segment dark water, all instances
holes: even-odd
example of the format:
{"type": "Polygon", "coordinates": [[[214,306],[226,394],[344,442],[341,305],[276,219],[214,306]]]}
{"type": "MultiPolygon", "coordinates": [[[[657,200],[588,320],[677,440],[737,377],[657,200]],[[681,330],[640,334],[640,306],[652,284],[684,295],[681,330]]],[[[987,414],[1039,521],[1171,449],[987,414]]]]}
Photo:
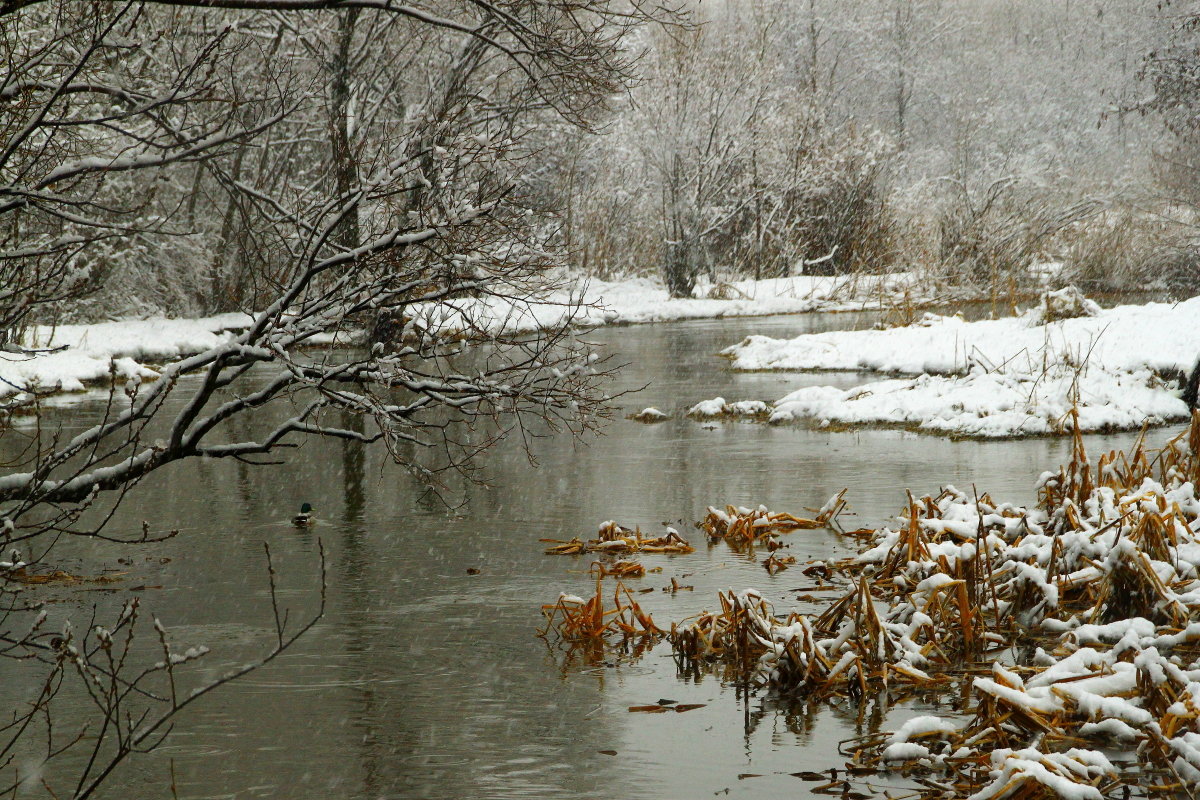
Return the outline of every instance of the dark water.
{"type": "MultiPolygon", "coordinates": [[[[545,556],[540,538],[588,537],[608,518],[654,531],[670,520],[699,548],[692,556],[643,556],[645,566],[663,571],[628,583],[657,590],[636,597],[661,626],[715,606],[719,589],[755,587],[789,610],[789,590],[812,583],[795,569],[770,577],[755,560],[720,546],[708,548],[690,524],[711,504],[762,504],[797,513],[850,486],[848,528],[883,523],[901,508],[906,487],[923,494],[948,483],[990,491],[996,499],[1031,503],[1033,478],[1067,457],[1064,441],[952,442],[895,431],[828,432],[745,423],[702,424],[681,418],[683,409],[704,398],[773,400],[804,383],[854,384],[862,375],[732,374],[714,352],[752,332],[778,336],[870,323],[864,316],[816,316],[694,322],[601,330],[590,336],[630,363],[619,379],[622,388],[651,384],[637,396],[622,398],[619,416],[654,404],[676,418],[652,427],[617,418],[602,437],[580,444],[564,438],[535,441],[536,470],[516,443],[504,443],[484,458],[492,488],[450,486],[461,505],[448,509],[376,451],[330,441],[307,441],[283,466],[256,468],[230,462],[191,462],[155,476],[128,498],[109,533],[133,533],[145,518],[156,529],[179,527],[179,537],[152,548],[67,544],[60,552],[91,574],[107,567],[127,573],[117,594],[65,588],[30,590],[51,603],[53,620],[118,606],[128,586],[162,585],[138,594],[180,645],[205,644],[213,650],[196,672],[213,677],[269,648],[271,624],[262,542],[270,542],[280,574],[281,598],[297,620],[316,604],[317,538],[328,554],[328,613],[285,658],[208,698],[185,716],[162,748],[122,769],[104,794],[113,798],[168,798],[172,765],[180,798],[653,798],[805,796],[809,785],[787,773],[838,766],[837,741],[879,726],[887,710],[875,704],[781,708],[765,697],[743,699],[712,676],[681,678],[665,645],[639,658],[610,656],[594,663],[537,639],[540,606],[564,591],[590,596],[589,559],[545,556]],[[663,698],[708,705],[685,714],[633,714],[626,708],[663,698]],[[311,530],[296,530],[286,521],[304,500],[314,504],[321,522],[311,530]],[[674,577],[696,590],[669,594],[658,590],[674,577]]],[[[790,553],[800,560],[847,553],[850,546],[829,532],[792,533],[790,553]]],[[[67,427],[87,426],[100,411],[96,401],[56,411],[67,427]]],[[[10,676],[0,694],[10,703],[36,685],[15,667],[0,665],[10,676]]],[[[1090,439],[1093,452],[1130,443],[1125,435],[1090,439]]],[[[43,775],[52,786],[64,781],[76,763],[64,762],[43,775]]]]}

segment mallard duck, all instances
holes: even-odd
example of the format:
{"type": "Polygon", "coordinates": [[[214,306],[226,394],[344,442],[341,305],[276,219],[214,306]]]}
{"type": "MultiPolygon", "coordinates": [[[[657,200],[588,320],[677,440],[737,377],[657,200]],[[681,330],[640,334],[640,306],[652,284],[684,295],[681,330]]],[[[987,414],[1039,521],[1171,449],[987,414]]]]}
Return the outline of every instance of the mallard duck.
{"type": "Polygon", "coordinates": [[[315,516],[311,504],[306,502],[301,505],[300,512],[291,519],[294,526],[301,527],[308,527],[315,523],[315,516]]]}

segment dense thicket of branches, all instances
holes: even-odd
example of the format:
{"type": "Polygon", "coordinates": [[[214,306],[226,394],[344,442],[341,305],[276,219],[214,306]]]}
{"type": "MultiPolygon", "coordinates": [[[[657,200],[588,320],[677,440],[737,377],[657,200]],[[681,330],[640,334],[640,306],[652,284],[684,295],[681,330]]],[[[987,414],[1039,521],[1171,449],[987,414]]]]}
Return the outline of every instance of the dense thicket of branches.
{"type": "MultiPolygon", "coordinates": [[[[1180,4],[1166,4],[1172,24],[1170,33],[1161,44],[1148,54],[1143,65],[1142,76],[1153,92],[1141,105],[1163,124],[1171,137],[1159,146],[1156,173],[1169,200],[1177,206],[1189,209],[1193,216],[1200,205],[1200,15],[1180,4]]],[[[1189,230],[1189,235],[1161,259],[1160,269],[1171,283],[1179,287],[1181,293],[1193,294],[1200,285],[1200,237],[1189,230]]]]}
{"type": "Polygon", "coordinates": [[[937,0],[871,0],[855,4],[853,15],[834,0],[773,0],[751,4],[720,3],[697,6],[701,26],[687,35],[648,31],[642,39],[647,77],[612,123],[611,135],[562,148],[557,166],[569,238],[581,269],[604,277],[654,269],[678,295],[688,293],[697,274],[716,279],[899,267],[926,269],[938,277],[983,288],[1036,278],[1030,266],[1048,261],[1066,264],[1063,280],[1080,280],[1097,288],[1141,287],[1161,277],[1188,236],[1189,213],[1161,192],[1171,153],[1158,119],[1139,114],[1150,87],[1140,74],[1146,53],[1164,43],[1178,10],[1127,0],[944,3],[937,0]]]}
{"type": "MultiPolygon", "coordinates": [[[[255,306],[266,281],[279,281],[295,232],[280,227],[299,206],[351,193],[367,152],[377,168],[407,148],[430,184],[443,131],[489,128],[488,152],[504,149],[501,167],[521,204],[561,218],[561,237],[576,271],[604,276],[655,271],[676,294],[688,294],[697,276],[744,277],[918,266],[971,282],[1006,280],[1038,261],[1064,261],[1075,278],[1101,285],[1145,283],[1173,266],[1191,247],[1177,199],[1191,203],[1193,148],[1178,133],[1187,116],[1166,109],[1187,91],[1187,10],[1126,0],[943,3],[938,0],[869,0],[848,16],[835,0],[793,0],[695,5],[695,28],[626,33],[643,12],[605,8],[593,18],[567,4],[549,3],[532,12],[518,4],[399,6],[360,0],[323,15],[324,0],[206,2],[203,14],[171,2],[136,8],[109,4],[65,20],[53,5],[10,0],[1,16],[11,67],[0,101],[15,110],[46,96],[38,71],[67,40],[80,47],[105,24],[114,29],[50,114],[100,109],[89,125],[61,124],[47,146],[84,156],[99,142],[120,147],[114,137],[201,137],[169,164],[106,178],[74,219],[62,214],[85,195],[29,197],[19,230],[8,224],[7,252],[41,256],[17,276],[11,257],[0,263],[0,337],[40,310],[42,320],[94,319],[130,313],[203,314],[255,306]],[[87,77],[103,61],[121,81],[122,97],[87,77]],[[639,57],[644,79],[629,96],[618,91],[639,57]],[[599,138],[579,133],[580,124],[608,132],[599,138]]],[[[371,201],[346,213],[329,242],[361,242],[381,205],[371,201]]],[[[422,183],[390,206],[425,202],[422,183]]],[[[539,236],[556,225],[535,215],[539,236]]]]}
{"type": "Polygon", "coordinates": [[[630,75],[620,38],[639,15],[605,3],[448,4],[437,13],[403,6],[356,4],[327,11],[296,11],[290,3],[225,3],[254,11],[199,9],[180,4],[45,2],[12,7],[0,19],[11,63],[0,93],[7,103],[0,166],[0,263],[10,272],[0,312],[10,342],[38,309],[104,279],[107,294],[122,291],[121,270],[140,290],[175,295],[181,308],[246,311],[252,321],[230,344],[166,366],[161,381],[127,387],[105,424],[31,454],[23,469],[0,480],[11,540],[69,526],[96,490],[120,489],[165,464],[189,456],[245,458],[270,452],[295,435],[317,433],[366,441],[382,440],[401,460],[401,444],[438,449],[441,466],[461,464],[488,439],[475,425],[486,418],[494,430],[523,425],[526,414],[579,431],[597,418],[597,370],[569,333],[570,307],[559,324],[533,337],[521,331],[525,308],[553,288],[549,273],[556,263],[552,224],[531,208],[521,187],[540,150],[539,131],[559,124],[585,128],[630,75]],[[400,322],[400,344],[352,358],[313,358],[299,348],[346,327],[369,327],[382,317],[400,322]],[[221,440],[227,421],[277,399],[293,403],[296,414],[260,442],[221,440]],[[187,374],[201,374],[204,381],[154,444],[142,433],[187,374]],[[490,341],[489,358],[469,364],[455,354],[463,337],[490,341]],[[332,411],[364,415],[375,423],[362,432],[326,423],[332,411]],[[277,370],[239,389],[258,364],[277,370]]]}

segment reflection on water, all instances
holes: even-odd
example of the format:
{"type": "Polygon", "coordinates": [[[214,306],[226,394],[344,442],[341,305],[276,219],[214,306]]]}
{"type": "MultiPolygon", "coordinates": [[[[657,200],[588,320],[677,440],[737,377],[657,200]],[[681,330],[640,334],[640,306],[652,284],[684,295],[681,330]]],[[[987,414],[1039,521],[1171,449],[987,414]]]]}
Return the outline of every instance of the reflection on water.
{"type": "MultiPolygon", "coordinates": [[[[109,798],[166,797],[172,761],[179,797],[493,798],[696,797],[718,792],[744,797],[803,796],[808,786],[788,773],[838,765],[837,741],[878,727],[889,711],[880,701],[811,707],[740,695],[709,675],[679,675],[666,647],[633,659],[585,660],[535,638],[540,606],[564,591],[589,594],[588,559],[543,556],[541,539],[591,535],[608,518],[656,532],[660,522],[684,520],[696,554],[642,558],[663,571],[629,583],[657,590],[636,597],[661,625],[714,605],[717,589],[755,587],[785,609],[805,579],[795,570],[770,577],[753,559],[719,546],[708,549],[690,525],[709,504],[759,504],[790,512],[816,506],[849,485],[853,527],[884,522],[901,508],[905,488],[931,493],[944,483],[978,487],[1001,500],[1030,503],[1035,475],[1067,458],[1066,441],[953,442],[894,431],[836,433],[744,423],[700,424],[682,418],[682,411],[702,398],[775,399],[801,383],[854,383],[861,375],[732,374],[714,352],[750,333],[786,336],[809,330],[870,324],[865,316],[817,316],[696,322],[599,330],[589,337],[631,364],[620,377],[621,387],[650,386],[620,400],[619,417],[653,404],[675,417],[649,427],[618,418],[602,436],[581,444],[561,438],[534,441],[537,470],[512,441],[487,454],[485,464],[492,487],[450,486],[451,509],[373,451],[334,441],[305,441],[284,467],[254,468],[230,461],[180,464],[140,486],[122,508],[113,530],[137,531],[143,519],[182,534],[147,554],[109,546],[69,544],[62,556],[103,568],[134,552],[128,583],[166,586],[141,595],[181,644],[205,644],[214,650],[201,671],[212,677],[268,648],[271,619],[261,542],[270,542],[294,619],[315,604],[316,538],[323,540],[329,556],[329,613],[290,656],[217,694],[189,714],[160,752],[132,763],[108,789],[109,798]],[[707,705],[685,714],[630,714],[626,708],[664,698],[707,705]],[[298,531],[287,520],[305,500],[317,509],[319,525],[298,531]],[[658,590],[673,578],[696,589],[670,594],[658,590]]],[[[846,553],[847,544],[828,532],[791,533],[791,554],[802,560],[846,553]]],[[[94,603],[115,608],[122,596],[60,590],[52,614],[81,616],[94,603]]],[[[72,427],[88,423],[100,410],[86,403],[61,412],[72,427]]],[[[1090,438],[1093,452],[1130,443],[1128,436],[1090,438]]]]}

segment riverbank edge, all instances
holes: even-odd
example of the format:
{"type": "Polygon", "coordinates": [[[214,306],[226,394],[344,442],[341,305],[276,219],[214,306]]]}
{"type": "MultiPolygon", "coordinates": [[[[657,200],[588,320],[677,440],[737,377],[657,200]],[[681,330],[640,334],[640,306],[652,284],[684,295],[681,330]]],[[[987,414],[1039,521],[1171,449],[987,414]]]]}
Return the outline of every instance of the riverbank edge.
{"type": "MultiPolygon", "coordinates": [[[[551,329],[563,323],[563,308],[581,307],[586,312],[571,319],[572,328],[585,329],[698,320],[873,311],[878,312],[903,302],[906,309],[935,307],[936,298],[911,299],[913,276],[909,273],[888,273],[874,276],[800,276],[793,278],[700,285],[694,298],[670,298],[663,287],[648,279],[577,284],[531,307],[510,330],[516,334],[551,329]],[[539,317],[537,310],[552,312],[539,317]]],[[[0,353],[0,411],[20,395],[35,393],[39,399],[64,399],[113,385],[113,377],[154,380],[162,366],[177,359],[199,354],[246,330],[254,317],[237,312],[198,318],[127,320],[89,324],[34,327],[22,345],[31,352],[0,353]]],[[[368,330],[352,329],[312,338],[301,347],[353,347],[368,344],[368,330]]]]}

